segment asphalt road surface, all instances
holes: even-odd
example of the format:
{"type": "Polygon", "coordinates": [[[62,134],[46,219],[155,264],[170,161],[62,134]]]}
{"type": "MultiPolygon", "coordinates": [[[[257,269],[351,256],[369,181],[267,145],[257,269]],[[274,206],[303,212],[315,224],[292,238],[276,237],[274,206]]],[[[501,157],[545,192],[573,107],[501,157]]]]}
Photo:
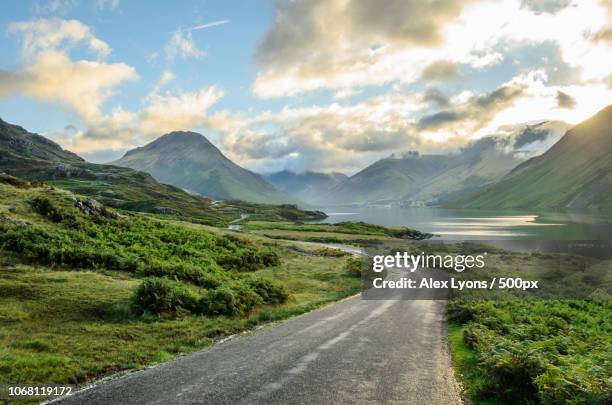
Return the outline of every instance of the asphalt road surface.
{"type": "Polygon", "coordinates": [[[58,401],[63,404],[337,404],[349,403],[432,404],[460,404],[460,395],[450,362],[444,318],[445,301],[410,301],[402,300],[370,301],[354,297],[340,303],[292,319],[276,327],[265,328],[251,334],[239,336],[174,361],[101,384],[58,401]]]}

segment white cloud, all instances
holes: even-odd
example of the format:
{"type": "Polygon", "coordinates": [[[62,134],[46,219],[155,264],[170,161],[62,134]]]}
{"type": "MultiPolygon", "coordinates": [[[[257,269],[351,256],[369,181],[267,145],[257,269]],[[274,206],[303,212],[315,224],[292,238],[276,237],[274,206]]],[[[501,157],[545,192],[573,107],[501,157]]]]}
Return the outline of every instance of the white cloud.
{"type": "Polygon", "coordinates": [[[454,65],[463,65],[476,69],[485,69],[502,61],[513,48],[552,42],[559,46],[561,61],[570,67],[578,69],[581,80],[601,79],[612,73],[612,65],[600,62],[610,57],[612,41],[606,41],[611,19],[599,0],[583,0],[566,7],[567,2],[550,0],[522,2],[518,0],[480,1],[392,1],[389,6],[381,7],[376,3],[363,0],[297,1],[279,4],[275,21],[257,50],[256,59],[262,67],[253,85],[254,94],[263,98],[291,96],[319,89],[343,90],[394,83],[408,84],[418,80],[424,67],[441,60],[454,65]]]}
{"type": "Polygon", "coordinates": [[[65,13],[72,9],[76,3],[77,0],[49,0],[47,1],[38,1],[34,3],[33,2],[32,11],[37,14],[54,13],[65,13]]]}
{"type": "Polygon", "coordinates": [[[126,111],[120,106],[113,107],[111,114],[104,114],[102,106],[116,92],[121,83],[138,78],[135,68],[123,63],[107,63],[102,60],[72,60],[69,50],[81,45],[94,52],[101,59],[112,51],[105,42],[94,36],[90,28],[75,20],[41,19],[9,24],[10,32],[23,35],[22,66],[16,71],[0,71],[0,99],[19,95],[61,106],[73,113],[86,127],[79,131],[69,130],[54,131],[50,134],[64,146],[77,152],[93,152],[97,150],[118,149],[137,146],[168,131],[219,125],[223,117],[211,120],[207,112],[223,95],[222,91],[214,86],[192,91],[161,92],[160,88],[174,79],[174,73],[165,70],[150,93],[142,101],[142,108],[136,111],[126,111]]]}
{"type": "Polygon", "coordinates": [[[80,44],[84,45],[91,51],[100,56],[106,56],[112,51],[109,45],[95,36],[89,27],[76,20],[65,20],[57,18],[50,19],[40,19],[21,22],[13,22],[8,24],[8,31],[13,34],[21,34],[23,39],[22,42],[22,57],[30,59],[46,51],[56,51],[63,52],[80,44]]]}
{"type": "Polygon", "coordinates": [[[166,44],[164,48],[168,60],[173,61],[178,56],[179,56],[185,59],[190,58],[199,58],[205,56],[205,52],[197,47],[190,31],[177,30],[166,44]]]}
{"type": "Polygon", "coordinates": [[[22,35],[23,39],[21,58],[23,63],[20,69],[10,72],[0,71],[0,97],[4,98],[14,95],[21,95],[34,98],[45,102],[58,104],[73,111],[83,120],[90,120],[100,115],[101,106],[114,92],[116,86],[125,81],[138,78],[134,68],[122,63],[106,63],[100,60],[84,60],[72,61],[67,51],[81,44],[101,58],[109,54],[111,50],[107,43],[94,36],[90,28],[76,20],[40,19],[9,24],[9,32],[22,35]]]}
{"type": "Polygon", "coordinates": [[[97,7],[101,10],[105,9],[107,5],[109,9],[113,10],[117,9],[118,6],[120,1],[118,0],[97,0],[97,7]]]}

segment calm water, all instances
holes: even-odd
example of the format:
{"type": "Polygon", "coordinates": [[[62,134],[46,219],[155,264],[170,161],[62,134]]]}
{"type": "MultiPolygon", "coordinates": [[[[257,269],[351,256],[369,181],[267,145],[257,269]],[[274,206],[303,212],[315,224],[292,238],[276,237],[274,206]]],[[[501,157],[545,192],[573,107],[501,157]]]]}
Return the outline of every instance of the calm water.
{"type": "Polygon", "coordinates": [[[612,240],[612,214],[584,213],[536,213],[508,211],[457,210],[449,209],[426,208],[374,207],[320,208],[330,216],[322,222],[361,221],[387,226],[405,226],[438,235],[443,239],[456,240],[523,239],[544,240],[612,240]]]}

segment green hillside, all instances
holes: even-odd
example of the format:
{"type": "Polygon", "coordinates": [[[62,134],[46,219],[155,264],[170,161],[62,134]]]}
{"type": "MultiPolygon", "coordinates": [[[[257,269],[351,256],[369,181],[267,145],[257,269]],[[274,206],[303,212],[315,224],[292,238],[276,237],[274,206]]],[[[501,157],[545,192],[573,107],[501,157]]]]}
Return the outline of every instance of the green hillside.
{"type": "Polygon", "coordinates": [[[129,151],[120,159],[111,163],[119,166],[128,167],[149,173],[159,181],[179,187],[190,192],[214,199],[225,200],[232,199],[260,203],[280,203],[293,202],[292,198],[285,194],[280,192],[258,175],[235,164],[221,153],[216,147],[200,134],[192,132],[171,132],[144,146],[129,151]]]}
{"type": "Polygon", "coordinates": [[[267,322],[281,320],[359,292],[361,281],[348,271],[349,259],[342,255],[325,255],[285,245],[278,242],[201,225],[171,218],[126,211],[118,216],[112,209],[99,205],[94,206],[82,196],[43,184],[34,184],[1,174],[0,188],[0,384],[84,384],[94,379],[124,370],[142,368],[212,344],[218,339],[267,322]]]}
{"type": "Polygon", "coordinates": [[[608,106],[594,116],[569,130],[563,138],[544,154],[524,162],[491,188],[462,204],[465,208],[543,209],[612,209],[612,106],[608,106]]]}

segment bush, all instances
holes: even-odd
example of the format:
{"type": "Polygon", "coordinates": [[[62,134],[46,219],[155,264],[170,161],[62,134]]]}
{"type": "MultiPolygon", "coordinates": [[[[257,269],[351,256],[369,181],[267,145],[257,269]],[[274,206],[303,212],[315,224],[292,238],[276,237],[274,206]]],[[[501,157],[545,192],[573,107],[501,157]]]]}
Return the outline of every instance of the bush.
{"type": "Polygon", "coordinates": [[[241,272],[250,272],[255,271],[263,267],[275,266],[280,264],[280,258],[276,252],[268,250],[261,251],[251,247],[247,248],[241,249],[223,254],[217,259],[217,263],[224,268],[228,270],[235,270],[241,272]]]}
{"type": "Polygon", "coordinates": [[[289,293],[283,285],[273,280],[257,277],[251,277],[244,280],[252,290],[263,299],[263,302],[277,304],[286,302],[289,296],[289,293]]]}
{"type": "Polygon", "coordinates": [[[198,309],[200,313],[211,316],[222,315],[233,317],[246,315],[252,308],[259,304],[263,303],[263,299],[246,285],[240,282],[231,282],[223,285],[217,288],[210,290],[203,294],[200,300],[198,309]]]}
{"type": "Polygon", "coordinates": [[[362,275],[363,263],[362,259],[351,257],[347,259],[346,265],[346,269],[348,273],[352,276],[360,278],[362,275]]]}
{"type": "Polygon", "coordinates": [[[179,281],[188,282],[204,288],[215,288],[219,286],[224,282],[228,281],[229,277],[219,271],[215,270],[211,267],[206,270],[203,268],[187,263],[168,263],[163,261],[155,260],[149,263],[141,263],[138,272],[145,276],[169,277],[179,281]]]}
{"type": "Polygon", "coordinates": [[[55,205],[51,200],[45,197],[35,197],[31,203],[34,210],[39,214],[47,218],[56,223],[60,222],[66,218],[70,216],[70,215],[60,208],[55,205]]]}
{"type": "Polygon", "coordinates": [[[606,366],[612,347],[608,337],[611,331],[609,316],[612,301],[459,301],[455,300],[448,303],[448,321],[463,324],[463,342],[473,351],[476,361],[472,367],[476,369],[463,375],[481,375],[487,377],[477,384],[470,380],[466,385],[476,387],[469,395],[476,399],[488,399],[505,402],[556,404],[590,404],[611,403],[612,384],[606,366]]]}
{"type": "Polygon", "coordinates": [[[190,290],[182,283],[169,280],[165,278],[152,277],[144,280],[137,290],[133,300],[134,307],[140,312],[148,312],[156,314],[165,313],[179,314],[188,311],[192,311],[196,309],[198,304],[198,297],[194,292],[190,290]]]}

